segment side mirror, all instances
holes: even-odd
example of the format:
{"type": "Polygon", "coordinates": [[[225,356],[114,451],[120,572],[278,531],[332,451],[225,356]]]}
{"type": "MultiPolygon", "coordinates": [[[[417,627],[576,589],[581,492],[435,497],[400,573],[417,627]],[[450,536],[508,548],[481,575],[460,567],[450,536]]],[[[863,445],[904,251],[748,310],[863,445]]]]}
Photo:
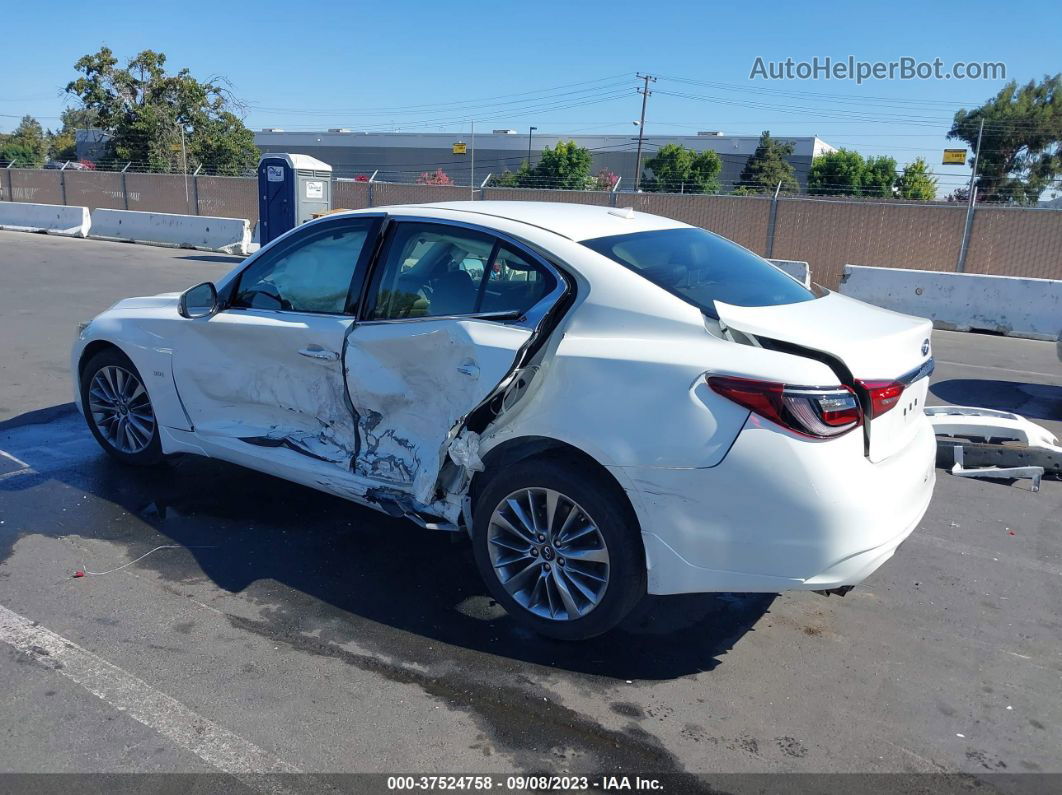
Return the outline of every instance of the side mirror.
{"type": "Polygon", "coordinates": [[[209,317],[218,312],[218,296],[215,286],[210,282],[205,282],[188,289],[179,297],[178,311],[181,316],[190,319],[209,317]]]}

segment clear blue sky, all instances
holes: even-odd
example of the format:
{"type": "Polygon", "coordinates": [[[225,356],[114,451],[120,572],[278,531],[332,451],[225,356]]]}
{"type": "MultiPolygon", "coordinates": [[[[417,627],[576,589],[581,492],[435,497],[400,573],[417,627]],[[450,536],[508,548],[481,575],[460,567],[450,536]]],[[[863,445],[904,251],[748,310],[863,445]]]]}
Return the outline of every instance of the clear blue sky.
{"type": "Polygon", "coordinates": [[[749,3],[583,1],[522,3],[482,0],[341,2],[157,2],[113,0],[106,3],[63,2],[7,4],[0,64],[0,129],[11,130],[22,113],[34,114],[46,126],[55,126],[75,59],[106,44],[124,59],[145,48],[164,51],[174,69],[187,65],[198,77],[225,75],[248,106],[247,122],[251,127],[465,130],[470,116],[483,128],[537,126],[542,132],[633,133],[640,100],[634,92],[636,70],[661,75],[649,104],[647,134],[686,133],[718,128],[730,134],[816,135],[832,144],[895,157],[901,164],[922,153],[949,189],[963,180],[964,168],[939,166],[945,131],[956,108],[978,104],[1000,88],[1002,80],[876,80],[863,83],[833,80],[749,81],[753,60],[810,60],[814,55],[887,62],[908,55],[924,61],[1004,61],[1008,76],[1024,81],[1062,70],[1062,4],[1058,0],[856,3],[851,2],[749,3]]]}

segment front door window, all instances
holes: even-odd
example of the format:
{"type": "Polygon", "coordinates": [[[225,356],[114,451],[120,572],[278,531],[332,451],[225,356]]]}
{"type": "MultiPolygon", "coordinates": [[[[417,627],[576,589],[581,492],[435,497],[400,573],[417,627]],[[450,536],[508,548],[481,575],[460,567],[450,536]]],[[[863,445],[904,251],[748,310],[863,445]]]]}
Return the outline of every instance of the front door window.
{"type": "Polygon", "coordinates": [[[377,219],[367,218],[322,225],[318,228],[307,229],[305,235],[297,235],[274,251],[266,252],[242,274],[231,305],[235,307],[315,313],[342,314],[347,311],[353,278],[377,219]]]}

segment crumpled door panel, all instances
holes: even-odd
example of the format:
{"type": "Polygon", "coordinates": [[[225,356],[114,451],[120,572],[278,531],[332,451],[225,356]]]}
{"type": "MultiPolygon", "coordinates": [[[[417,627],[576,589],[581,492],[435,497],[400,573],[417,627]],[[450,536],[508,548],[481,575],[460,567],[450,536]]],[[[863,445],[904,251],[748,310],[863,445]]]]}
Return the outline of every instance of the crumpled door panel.
{"type": "Polygon", "coordinates": [[[350,399],[359,417],[360,446],[355,463],[355,474],[410,494],[418,502],[430,504],[452,428],[493,391],[511,370],[519,352],[532,334],[527,328],[468,318],[442,318],[434,319],[359,324],[351,331],[346,349],[345,366],[350,399]]]}
{"type": "Polygon", "coordinates": [[[183,321],[183,335],[174,358],[174,373],[182,401],[198,433],[221,442],[229,440],[265,447],[286,447],[349,471],[356,438],[354,419],[346,402],[343,376],[338,357],[350,318],[234,311],[221,313],[207,321],[183,321]],[[299,352],[311,350],[334,351],[336,360],[311,358],[299,352]]]}

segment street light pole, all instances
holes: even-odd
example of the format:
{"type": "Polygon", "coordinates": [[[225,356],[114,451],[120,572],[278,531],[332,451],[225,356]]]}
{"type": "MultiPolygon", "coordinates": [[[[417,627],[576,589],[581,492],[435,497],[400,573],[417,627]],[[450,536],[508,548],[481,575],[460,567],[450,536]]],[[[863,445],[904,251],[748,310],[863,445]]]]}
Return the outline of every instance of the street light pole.
{"type": "Polygon", "coordinates": [[[635,192],[639,190],[641,173],[641,164],[644,134],[644,128],[647,98],[651,93],[648,87],[650,81],[655,82],[657,78],[648,74],[644,75],[638,72],[636,76],[644,81],[644,87],[637,90],[642,96],[641,114],[639,124],[639,133],[637,149],[634,188],[635,192]]]}
{"type": "Polygon", "coordinates": [[[972,229],[977,190],[976,184],[978,165],[984,126],[984,118],[981,119],[968,191],[968,204],[960,250],[956,266],[956,272],[964,272],[969,245],[969,240],[972,229]]]}
{"type": "Polygon", "coordinates": [[[527,160],[528,164],[528,168],[530,169],[532,165],[531,158],[532,160],[532,133],[538,129],[538,128],[534,126],[529,126],[528,145],[528,156],[527,160]]]}

